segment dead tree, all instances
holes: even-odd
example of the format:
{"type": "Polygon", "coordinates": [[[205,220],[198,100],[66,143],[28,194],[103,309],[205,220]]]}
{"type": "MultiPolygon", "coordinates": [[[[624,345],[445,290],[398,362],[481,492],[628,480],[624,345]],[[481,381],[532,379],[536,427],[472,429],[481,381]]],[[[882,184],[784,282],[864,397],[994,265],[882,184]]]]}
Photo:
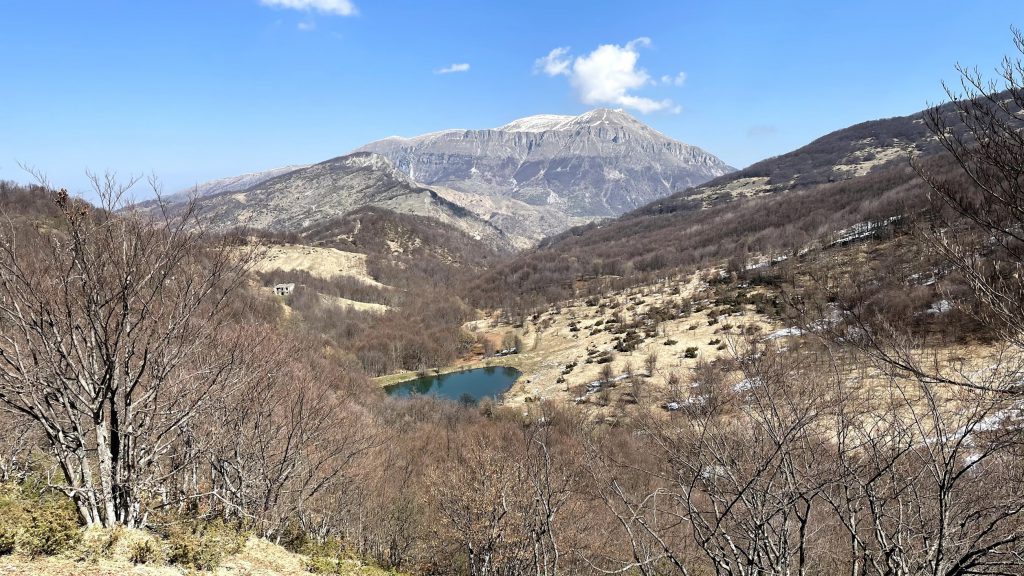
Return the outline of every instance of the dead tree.
{"type": "Polygon", "coordinates": [[[1024,550],[1024,483],[1021,479],[1019,432],[1002,424],[1017,409],[1000,394],[894,377],[886,383],[887,394],[874,390],[865,395],[866,387],[845,394],[834,416],[836,479],[824,495],[847,534],[848,557],[845,571],[850,574],[1004,574],[1012,565],[1019,568],[1024,550]]]}
{"type": "MultiPolygon", "coordinates": [[[[823,438],[817,431],[830,398],[820,393],[820,375],[797,356],[778,356],[766,350],[752,350],[741,363],[744,378],[738,383],[716,382],[722,389],[708,396],[707,405],[687,413],[687,420],[652,418],[642,422],[643,433],[652,443],[643,450],[651,450],[659,460],[641,464],[621,462],[606,466],[599,478],[607,487],[601,498],[620,524],[632,553],[631,560],[603,563],[606,574],[634,571],[649,574],[710,572],[737,575],[774,574],[802,574],[812,572],[820,562],[815,536],[822,529],[822,491],[832,482],[823,438]]],[[[711,382],[710,367],[704,367],[702,378],[711,382]]],[[[604,462],[616,459],[605,451],[604,462]]]]}
{"type": "Polygon", "coordinates": [[[199,231],[193,204],[179,214],[154,221],[134,212],[118,213],[128,188],[111,177],[93,179],[101,207],[93,207],[61,191],[53,196],[61,214],[55,221],[30,224],[9,218],[0,235],[0,402],[33,420],[51,448],[62,479],[56,484],[72,498],[85,524],[140,526],[146,517],[146,494],[159,492],[166,477],[176,472],[164,467],[181,448],[178,440],[188,433],[192,417],[215,396],[239,384],[238,365],[249,349],[246,339],[254,331],[231,326],[227,312],[234,292],[245,276],[248,259],[225,240],[210,239],[199,231]]]}
{"type": "MultiPolygon", "coordinates": [[[[924,162],[916,162],[915,167],[929,186],[933,221],[924,231],[928,245],[940,253],[965,280],[982,305],[982,319],[1020,349],[1024,348],[1024,221],[1024,75],[1024,62],[1019,58],[1006,57],[998,72],[999,82],[988,80],[977,70],[959,66],[961,91],[945,86],[951,104],[930,109],[925,116],[927,125],[957,169],[952,173],[933,172],[924,162]]],[[[1013,29],[1014,43],[1018,54],[1024,54],[1024,37],[1019,30],[1013,29]]]]}

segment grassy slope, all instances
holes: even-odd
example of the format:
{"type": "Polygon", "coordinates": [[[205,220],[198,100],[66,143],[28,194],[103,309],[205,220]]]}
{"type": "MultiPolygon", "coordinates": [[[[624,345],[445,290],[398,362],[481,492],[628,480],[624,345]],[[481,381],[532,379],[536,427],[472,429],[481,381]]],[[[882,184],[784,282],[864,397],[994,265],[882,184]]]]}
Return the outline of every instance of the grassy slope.
{"type": "MultiPolygon", "coordinates": [[[[107,558],[82,560],[80,551],[69,552],[55,557],[30,558],[23,555],[0,556],[0,576],[178,576],[184,574],[193,574],[267,576],[297,576],[310,574],[308,557],[290,552],[264,539],[250,538],[239,553],[226,558],[218,568],[210,572],[195,572],[178,566],[160,565],[136,565],[116,553],[107,558]]],[[[344,560],[336,574],[347,576],[384,576],[396,573],[365,565],[356,560],[344,560]]]]}

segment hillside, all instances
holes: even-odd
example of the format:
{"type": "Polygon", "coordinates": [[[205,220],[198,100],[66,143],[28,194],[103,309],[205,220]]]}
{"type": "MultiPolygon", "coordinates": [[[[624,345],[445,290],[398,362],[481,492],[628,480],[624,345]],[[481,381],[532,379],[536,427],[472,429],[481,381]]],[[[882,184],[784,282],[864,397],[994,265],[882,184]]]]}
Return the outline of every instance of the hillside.
{"type": "Polygon", "coordinates": [[[596,109],[577,116],[540,115],[519,119],[496,128],[481,130],[448,130],[410,138],[392,137],[363,146],[358,150],[379,153],[391,159],[396,167],[420,183],[448,188],[468,196],[462,203],[507,230],[534,239],[564,229],[569,222],[619,215],[649,202],[732,171],[724,162],[699,148],[673,140],[651,128],[621,110],[596,109]]]}
{"type": "MultiPolygon", "coordinates": [[[[183,201],[193,196],[202,197],[228,192],[235,192],[244,190],[270,179],[308,166],[304,165],[290,165],[269,170],[216,179],[198,184],[195,186],[164,197],[164,201],[173,203],[183,201]]],[[[150,204],[154,201],[147,201],[142,204],[150,204]]]]}
{"type": "Polygon", "coordinates": [[[365,372],[373,376],[451,363],[472,344],[462,333],[462,323],[472,319],[474,312],[458,297],[456,287],[464,285],[507,257],[462,231],[431,217],[397,213],[385,208],[366,207],[287,233],[257,233],[267,245],[254,270],[268,295],[278,283],[295,284],[295,292],[279,301],[287,309],[290,320],[334,353],[353,358],[365,372]]]}
{"type": "Polygon", "coordinates": [[[1015,5],[944,10],[926,3],[704,3],[445,4],[318,0],[251,0],[235,2],[6,2],[0,10],[0,42],[7,41],[0,169],[37,183],[0,182],[0,576],[1024,576],[1024,31],[1011,26],[1013,55],[950,67],[957,58],[988,59],[1015,5]],[[264,163],[272,168],[191,185],[196,174],[264,163]],[[654,126],[753,163],[740,170],[654,126]],[[492,118],[471,129],[446,129],[451,118],[492,118]],[[911,111],[945,93],[944,103],[905,116],[860,120],[911,111]],[[511,118],[526,108],[582,111],[511,118]]]}
{"type": "MultiPolygon", "coordinates": [[[[198,206],[208,227],[216,231],[244,227],[276,233],[289,233],[342,216],[361,207],[374,206],[402,213],[426,216],[462,230],[477,240],[499,250],[510,250],[514,244],[503,232],[466,210],[444,199],[431,189],[420,186],[395,169],[382,156],[366,153],[355,153],[284,173],[259,182],[241,191],[227,191],[198,198],[198,206]]],[[[152,210],[153,205],[139,207],[152,210]]]]}
{"type": "MultiPolygon", "coordinates": [[[[838,237],[844,229],[905,214],[922,205],[926,187],[910,164],[911,155],[927,163],[929,169],[946,174],[954,170],[949,160],[935,157],[940,147],[925,125],[923,112],[908,116],[866,122],[828,134],[798,149],[655,201],[612,220],[578,227],[543,240],[536,249],[517,256],[506,266],[488,273],[469,293],[473,301],[494,305],[516,299],[535,302],[571,297],[573,282],[590,277],[623,275],[640,282],[683,267],[708,266],[730,259],[738,269],[760,259],[785,257],[807,247],[811,242],[829,242],[830,235],[838,237]]],[[[949,105],[941,109],[947,116],[953,112],[949,105]]]]}

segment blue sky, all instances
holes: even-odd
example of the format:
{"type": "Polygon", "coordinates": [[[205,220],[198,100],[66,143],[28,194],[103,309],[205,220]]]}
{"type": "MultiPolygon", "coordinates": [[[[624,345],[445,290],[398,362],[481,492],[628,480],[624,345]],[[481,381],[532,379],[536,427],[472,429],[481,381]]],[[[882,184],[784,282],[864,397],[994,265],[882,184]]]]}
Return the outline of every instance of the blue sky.
{"type": "Polygon", "coordinates": [[[325,160],[390,134],[410,135],[447,128],[491,128],[522,116],[541,113],[576,114],[597,106],[622,107],[669,136],[702,147],[738,167],[794,149],[827,132],[865,120],[911,113],[942,99],[941,80],[956,81],[956,62],[992,70],[1012,48],[1010,25],[1022,25],[1017,2],[908,1],[808,2],[567,2],[524,0],[518,2],[334,0],[0,0],[0,179],[28,180],[18,161],[45,171],[51,183],[86,192],[85,170],[156,174],[171,192],[205,180],[289,164],[325,160]]]}

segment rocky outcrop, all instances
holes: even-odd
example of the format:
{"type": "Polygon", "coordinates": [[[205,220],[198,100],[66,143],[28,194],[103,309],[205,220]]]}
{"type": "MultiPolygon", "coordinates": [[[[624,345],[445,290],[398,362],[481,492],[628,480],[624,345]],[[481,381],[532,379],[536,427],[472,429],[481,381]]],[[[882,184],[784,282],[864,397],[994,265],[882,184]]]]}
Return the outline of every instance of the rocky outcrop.
{"type": "Polygon", "coordinates": [[[294,170],[259,183],[242,191],[223,192],[198,199],[200,212],[213,230],[223,230],[242,226],[278,232],[295,232],[330,219],[340,217],[361,207],[375,206],[403,213],[431,217],[450,225],[498,249],[510,249],[513,245],[504,233],[467,210],[441,197],[433,190],[418,185],[392,166],[384,156],[363,152],[352,154],[294,170]]]}
{"type": "Polygon", "coordinates": [[[392,137],[366,145],[358,150],[378,153],[390,159],[397,168],[421,184],[442,186],[460,193],[496,199],[505,204],[481,215],[517,233],[539,237],[584,221],[618,215],[673,193],[733,171],[723,161],[699,148],[673,140],[619,110],[597,109],[578,116],[537,115],[521,119],[491,130],[450,130],[409,138],[392,137]]]}

